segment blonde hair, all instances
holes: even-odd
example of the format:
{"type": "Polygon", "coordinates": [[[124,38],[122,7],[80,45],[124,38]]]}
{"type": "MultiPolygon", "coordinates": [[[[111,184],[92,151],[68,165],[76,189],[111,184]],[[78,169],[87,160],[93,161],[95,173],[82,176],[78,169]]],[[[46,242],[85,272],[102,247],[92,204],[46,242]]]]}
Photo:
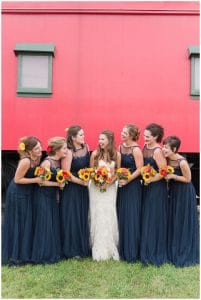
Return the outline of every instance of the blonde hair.
{"type": "Polygon", "coordinates": [[[21,137],[19,141],[19,146],[18,153],[20,156],[21,157],[29,157],[29,151],[30,151],[36,146],[38,142],[41,143],[39,139],[33,136],[23,136],[25,137],[21,137]],[[20,145],[23,145],[24,150],[20,149],[20,145]]]}
{"type": "Polygon", "coordinates": [[[66,139],[63,137],[53,137],[48,140],[48,146],[47,151],[49,156],[55,155],[56,151],[61,149],[64,144],[66,143],[66,139]]]}
{"type": "Polygon", "coordinates": [[[128,124],[124,126],[124,127],[128,129],[128,132],[131,137],[133,141],[137,141],[139,138],[140,134],[140,130],[136,125],[132,124],[128,124]]]}

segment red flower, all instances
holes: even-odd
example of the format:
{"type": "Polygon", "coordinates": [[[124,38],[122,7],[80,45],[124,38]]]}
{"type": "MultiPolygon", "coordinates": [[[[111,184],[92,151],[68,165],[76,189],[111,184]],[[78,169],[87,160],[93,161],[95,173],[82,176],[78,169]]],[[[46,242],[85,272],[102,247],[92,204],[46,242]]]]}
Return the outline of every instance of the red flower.
{"type": "Polygon", "coordinates": [[[52,147],[50,145],[49,147],[48,145],[47,150],[48,153],[52,151],[52,147]]]}

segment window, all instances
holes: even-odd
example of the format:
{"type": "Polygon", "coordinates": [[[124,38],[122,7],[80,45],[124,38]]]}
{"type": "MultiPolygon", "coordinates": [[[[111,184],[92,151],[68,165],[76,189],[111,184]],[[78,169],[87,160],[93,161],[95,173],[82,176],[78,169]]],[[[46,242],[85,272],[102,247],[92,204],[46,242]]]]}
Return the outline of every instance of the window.
{"type": "Polygon", "coordinates": [[[191,96],[199,97],[200,95],[200,53],[199,46],[190,46],[189,49],[189,55],[191,62],[191,96]]]}
{"type": "Polygon", "coordinates": [[[46,97],[51,96],[52,92],[52,58],[54,55],[54,45],[50,44],[17,44],[15,50],[14,48],[15,53],[18,57],[18,72],[17,93],[19,96],[42,97],[46,97]]]}

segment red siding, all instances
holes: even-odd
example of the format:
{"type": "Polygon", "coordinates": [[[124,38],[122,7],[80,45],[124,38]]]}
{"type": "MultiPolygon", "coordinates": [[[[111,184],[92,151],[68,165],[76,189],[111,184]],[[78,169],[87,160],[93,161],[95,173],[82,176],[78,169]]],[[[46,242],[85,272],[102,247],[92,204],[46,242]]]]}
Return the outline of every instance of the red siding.
{"type": "Polygon", "coordinates": [[[199,152],[199,101],[190,97],[190,63],[188,55],[188,46],[199,44],[199,2],[104,2],[100,3],[50,2],[35,2],[4,2],[2,8],[2,148],[6,150],[16,149],[19,137],[30,134],[35,135],[41,139],[45,148],[49,137],[57,135],[65,135],[64,128],[72,124],[79,124],[84,127],[86,139],[92,149],[96,148],[99,131],[106,128],[114,130],[117,145],[120,141],[120,134],[122,126],[127,123],[135,123],[143,130],[139,144],[143,145],[143,134],[144,126],[151,122],[156,122],[165,127],[165,136],[176,133],[182,140],[181,152],[199,152]],[[16,96],[17,78],[17,58],[13,53],[16,43],[52,43],[56,46],[55,56],[53,60],[53,95],[49,98],[24,98],[16,96]]]}

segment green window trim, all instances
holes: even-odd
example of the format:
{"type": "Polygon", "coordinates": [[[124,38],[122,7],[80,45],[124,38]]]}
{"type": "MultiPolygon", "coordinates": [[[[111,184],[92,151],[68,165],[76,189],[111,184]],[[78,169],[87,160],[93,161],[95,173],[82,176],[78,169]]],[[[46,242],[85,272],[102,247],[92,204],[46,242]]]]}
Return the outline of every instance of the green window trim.
{"type": "Polygon", "coordinates": [[[191,87],[190,96],[191,94],[192,98],[196,98],[195,99],[199,98],[200,94],[200,89],[196,89],[195,83],[196,79],[195,77],[196,75],[196,65],[195,67],[196,61],[199,57],[200,59],[200,47],[198,46],[190,46],[188,50],[189,50],[189,55],[191,62],[191,87]]]}
{"type": "Polygon", "coordinates": [[[17,88],[17,92],[18,96],[27,97],[25,96],[32,97],[50,97],[52,93],[52,59],[54,55],[55,46],[51,44],[17,44],[14,50],[15,53],[18,57],[18,73],[17,88]],[[26,87],[22,86],[22,60],[25,55],[30,56],[44,56],[48,57],[48,82],[47,87],[43,88],[26,87]]]}

